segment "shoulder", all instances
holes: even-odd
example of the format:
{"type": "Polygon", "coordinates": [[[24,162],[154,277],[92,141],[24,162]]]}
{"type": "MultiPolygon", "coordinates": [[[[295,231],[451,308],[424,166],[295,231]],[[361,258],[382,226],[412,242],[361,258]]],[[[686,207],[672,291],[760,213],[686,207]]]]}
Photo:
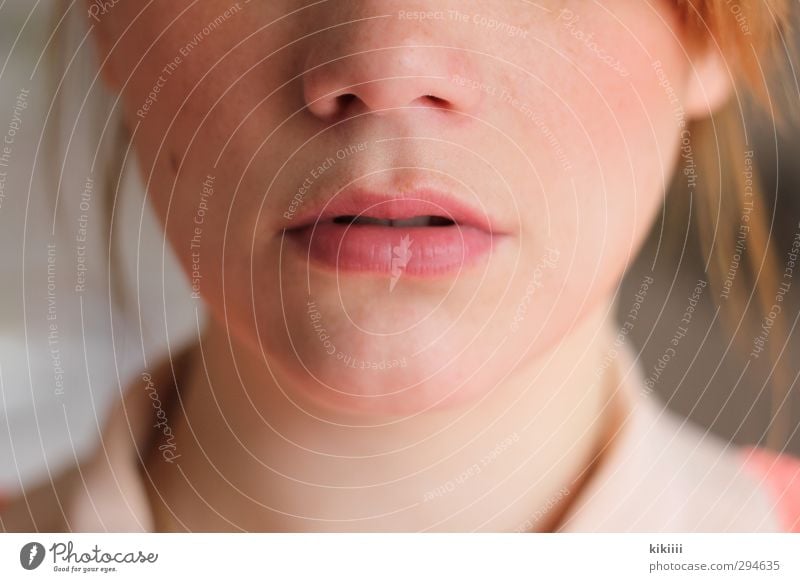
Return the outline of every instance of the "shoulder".
{"type": "Polygon", "coordinates": [[[84,486],[78,489],[71,500],[70,525],[73,531],[149,532],[154,526],[146,485],[146,464],[149,456],[157,445],[161,432],[160,414],[176,405],[178,397],[177,384],[191,358],[192,351],[188,347],[169,360],[161,362],[152,372],[144,371],[133,381],[108,419],[97,451],[84,468],[84,486]]]}
{"type": "Polygon", "coordinates": [[[800,519],[800,462],[786,455],[777,455],[766,450],[749,446],[737,446],[680,416],[653,403],[651,410],[643,414],[643,419],[651,429],[648,450],[662,462],[652,468],[650,486],[670,490],[663,498],[671,506],[670,529],[701,532],[783,532],[796,530],[800,519]]]}
{"type": "MultiPolygon", "coordinates": [[[[709,532],[779,532],[785,530],[770,491],[763,480],[753,471],[746,461],[747,449],[737,446],[676,414],[669,411],[663,411],[657,432],[664,438],[669,438],[670,442],[664,449],[664,458],[672,468],[669,475],[665,470],[663,477],[669,477],[677,492],[676,501],[680,500],[682,519],[688,531],[709,532]]],[[[660,446],[655,442],[651,444],[656,451],[660,446]]]]}
{"type": "Polygon", "coordinates": [[[740,452],[741,461],[746,471],[755,478],[766,492],[784,531],[789,532],[800,533],[800,459],[787,454],[783,454],[756,447],[745,447],[740,452]]]}
{"type": "Polygon", "coordinates": [[[651,398],[636,398],[624,426],[597,474],[578,500],[562,531],[721,533],[782,532],[797,526],[800,473],[794,459],[786,463],[774,463],[766,451],[739,448],[668,410],[651,398]]]}
{"type": "Polygon", "coordinates": [[[130,384],[105,421],[103,430],[93,454],[51,481],[38,485],[26,486],[21,494],[4,499],[0,495],[0,531],[13,532],[67,532],[109,531],[116,532],[149,531],[153,528],[149,504],[141,472],[141,464],[157,436],[154,426],[158,426],[158,411],[173,404],[177,394],[175,378],[181,375],[190,358],[190,352],[188,348],[170,361],[162,362],[152,373],[144,372],[130,384]]]}
{"type": "Polygon", "coordinates": [[[800,517],[800,466],[795,459],[751,447],[738,447],[666,408],[665,404],[647,387],[632,346],[622,346],[618,364],[622,377],[616,394],[627,414],[595,483],[582,501],[571,525],[573,531],[725,532],[777,532],[797,530],[800,517]]]}
{"type": "Polygon", "coordinates": [[[65,505],[65,500],[71,497],[76,489],[80,474],[78,467],[74,466],[47,482],[38,485],[12,497],[0,498],[0,531],[12,533],[33,532],[46,532],[50,533],[63,532],[67,530],[68,517],[65,505]]]}

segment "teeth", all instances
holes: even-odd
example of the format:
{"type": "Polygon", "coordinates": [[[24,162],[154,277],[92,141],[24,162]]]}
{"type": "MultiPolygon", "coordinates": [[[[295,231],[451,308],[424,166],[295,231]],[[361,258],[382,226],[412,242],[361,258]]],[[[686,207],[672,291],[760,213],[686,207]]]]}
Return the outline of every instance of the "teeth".
{"type": "Polygon", "coordinates": [[[388,226],[405,228],[439,226],[451,226],[455,224],[452,220],[439,216],[417,216],[405,219],[383,219],[367,216],[340,216],[333,219],[334,223],[350,225],[367,225],[388,226]]]}
{"type": "Polygon", "coordinates": [[[392,221],[388,219],[382,219],[366,216],[362,216],[355,218],[352,224],[374,225],[383,226],[392,226],[392,221]]]}
{"type": "Polygon", "coordinates": [[[392,226],[397,227],[426,227],[431,225],[431,216],[418,216],[412,218],[404,219],[392,220],[392,226]]]}
{"type": "Polygon", "coordinates": [[[369,225],[390,226],[392,225],[392,221],[388,219],[382,219],[366,216],[339,216],[334,219],[334,223],[350,225],[369,225]]]}

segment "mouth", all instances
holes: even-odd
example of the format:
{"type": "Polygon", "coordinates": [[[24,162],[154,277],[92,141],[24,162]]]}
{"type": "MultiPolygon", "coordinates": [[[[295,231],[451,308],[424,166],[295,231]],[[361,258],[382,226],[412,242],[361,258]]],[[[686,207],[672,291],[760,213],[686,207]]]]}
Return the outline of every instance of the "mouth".
{"type": "Polygon", "coordinates": [[[296,225],[283,230],[293,247],[303,253],[309,264],[341,273],[370,273],[391,275],[393,281],[404,275],[412,277],[442,277],[473,266],[491,252],[497,236],[487,216],[443,194],[434,192],[420,192],[398,198],[363,192],[345,193],[332,200],[322,208],[312,209],[295,220],[296,225]]]}
{"type": "Polygon", "coordinates": [[[334,224],[344,224],[352,226],[359,226],[368,225],[398,228],[409,228],[442,227],[453,226],[457,223],[451,219],[441,216],[416,216],[406,219],[389,219],[363,215],[363,216],[348,215],[350,216],[338,216],[333,219],[334,224]]]}

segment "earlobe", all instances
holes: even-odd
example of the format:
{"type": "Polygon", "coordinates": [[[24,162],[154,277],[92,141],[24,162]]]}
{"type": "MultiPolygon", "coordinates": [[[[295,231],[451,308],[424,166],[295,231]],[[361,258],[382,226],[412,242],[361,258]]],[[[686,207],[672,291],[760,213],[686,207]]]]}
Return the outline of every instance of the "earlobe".
{"type": "Polygon", "coordinates": [[[694,119],[703,118],[712,114],[722,106],[730,99],[733,89],[732,71],[725,59],[716,46],[711,44],[699,50],[696,58],[692,60],[688,73],[686,97],[684,106],[688,116],[694,119]]]}

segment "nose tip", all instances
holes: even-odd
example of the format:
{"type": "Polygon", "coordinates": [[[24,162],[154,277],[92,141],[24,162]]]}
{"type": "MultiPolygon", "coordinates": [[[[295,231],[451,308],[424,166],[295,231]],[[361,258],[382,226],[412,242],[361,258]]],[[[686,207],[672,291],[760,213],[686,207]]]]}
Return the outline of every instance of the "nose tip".
{"type": "Polygon", "coordinates": [[[469,77],[464,57],[447,48],[404,46],[375,50],[348,56],[314,67],[303,75],[304,97],[308,111],[325,122],[363,113],[381,113],[402,108],[424,108],[463,114],[473,114],[480,100],[480,93],[464,83],[455,83],[453,79],[469,77]]]}

